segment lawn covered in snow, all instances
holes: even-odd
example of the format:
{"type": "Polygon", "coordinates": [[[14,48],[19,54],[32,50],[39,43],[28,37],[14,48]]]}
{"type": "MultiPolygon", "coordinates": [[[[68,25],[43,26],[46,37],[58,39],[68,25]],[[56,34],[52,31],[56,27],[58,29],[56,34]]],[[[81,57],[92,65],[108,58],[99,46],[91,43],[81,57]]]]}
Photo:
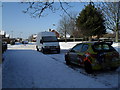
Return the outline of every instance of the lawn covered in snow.
{"type": "MultiPolygon", "coordinates": [[[[2,70],[3,75],[2,80],[3,78],[3,82],[2,84],[3,88],[117,88],[118,86],[118,70],[113,72],[113,71],[104,72],[100,72],[96,74],[96,76],[90,74],[86,74],[83,68],[77,67],[76,66],[70,67],[65,64],[64,56],[65,52],[66,52],[75,45],[81,42],[70,42],[66,43],[64,42],[60,42],[61,52],[60,54],[42,54],[41,52],[37,52],[35,46],[36,48],[35,43],[30,43],[25,45],[18,43],[15,44],[17,45],[8,45],[8,49],[4,54],[4,59],[5,59],[2,66],[3,67],[2,70]]],[[[120,50],[119,46],[120,46],[118,43],[113,43],[113,45],[118,52],[120,50]]]]}

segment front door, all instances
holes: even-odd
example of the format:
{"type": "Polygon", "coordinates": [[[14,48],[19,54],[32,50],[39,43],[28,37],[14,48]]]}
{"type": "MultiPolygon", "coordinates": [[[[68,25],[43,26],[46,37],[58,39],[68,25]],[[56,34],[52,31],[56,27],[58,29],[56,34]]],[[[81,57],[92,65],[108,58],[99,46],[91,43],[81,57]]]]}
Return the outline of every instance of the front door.
{"type": "Polygon", "coordinates": [[[70,60],[72,63],[78,64],[78,62],[79,56],[78,56],[82,46],[82,44],[77,44],[79,45],[74,46],[71,50],[69,54],[70,60]]]}

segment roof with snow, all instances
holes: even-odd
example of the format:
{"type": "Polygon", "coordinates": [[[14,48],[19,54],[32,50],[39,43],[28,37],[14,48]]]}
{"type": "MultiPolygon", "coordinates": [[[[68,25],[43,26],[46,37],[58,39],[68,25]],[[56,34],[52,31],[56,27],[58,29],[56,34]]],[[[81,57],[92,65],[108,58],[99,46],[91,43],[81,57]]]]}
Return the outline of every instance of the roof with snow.
{"type": "Polygon", "coordinates": [[[10,37],[10,35],[8,34],[6,34],[5,37],[10,37]]]}
{"type": "Polygon", "coordinates": [[[37,34],[34,34],[33,37],[36,38],[37,36],[37,34]]]}

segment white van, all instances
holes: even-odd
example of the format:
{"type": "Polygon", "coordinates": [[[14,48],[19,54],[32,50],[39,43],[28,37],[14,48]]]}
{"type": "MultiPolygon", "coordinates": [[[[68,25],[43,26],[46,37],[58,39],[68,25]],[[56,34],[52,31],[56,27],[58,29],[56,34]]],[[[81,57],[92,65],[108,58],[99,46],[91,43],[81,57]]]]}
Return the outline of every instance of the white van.
{"type": "Polygon", "coordinates": [[[52,51],[57,51],[57,53],[60,53],[60,46],[56,36],[54,32],[41,32],[37,34],[36,47],[37,51],[40,51],[44,53],[52,51]]]}

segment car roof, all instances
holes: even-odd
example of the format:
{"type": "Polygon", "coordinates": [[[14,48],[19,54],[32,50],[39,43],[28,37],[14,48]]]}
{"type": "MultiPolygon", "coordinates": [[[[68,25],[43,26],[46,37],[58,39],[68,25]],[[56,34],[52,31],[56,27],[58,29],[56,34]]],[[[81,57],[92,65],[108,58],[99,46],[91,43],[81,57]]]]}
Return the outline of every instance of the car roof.
{"type": "Polygon", "coordinates": [[[80,44],[94,44],[96,42],[80,42],[82,43],[77,43],[80,44]]]}
{"type": "Polygon", "coordinates": [[[104,41],[100,42],[98,41],[95,41],[91,42],[83,42],[78,44],[87,44],[91,45],[96,44],[107,44],[112,45],[114,43],[111,41],[104,41]]]}

